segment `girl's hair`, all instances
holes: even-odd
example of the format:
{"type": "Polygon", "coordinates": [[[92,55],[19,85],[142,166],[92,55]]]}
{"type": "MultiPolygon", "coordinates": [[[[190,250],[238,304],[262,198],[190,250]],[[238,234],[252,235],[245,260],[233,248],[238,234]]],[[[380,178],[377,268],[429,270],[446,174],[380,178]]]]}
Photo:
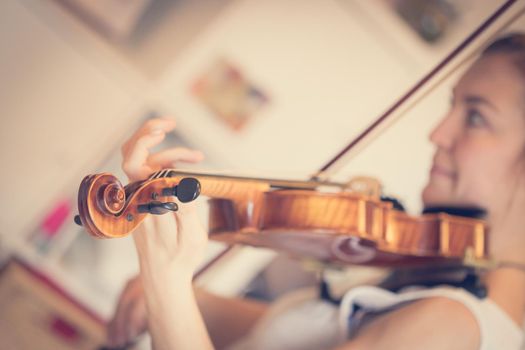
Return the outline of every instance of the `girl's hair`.
{"type": "Polygon", "coordinates": [[[517,32],[513,32],[515,33],[510,33],[498,39],[491,43],[488,47],[484,49],[481,55],[483,57],[493,54],[505,54],[510,55],[513,60],[513,62],[521,72],[525,73],[525,33],[517,32]]]}

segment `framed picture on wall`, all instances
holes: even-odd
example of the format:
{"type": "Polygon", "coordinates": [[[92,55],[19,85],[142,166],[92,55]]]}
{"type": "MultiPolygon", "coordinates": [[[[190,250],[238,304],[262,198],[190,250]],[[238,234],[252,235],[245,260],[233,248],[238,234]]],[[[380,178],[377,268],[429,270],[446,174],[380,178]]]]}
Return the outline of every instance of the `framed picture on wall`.
{"type": "Polygon", "coordinates": [[[454,2],[449,0],[429,0],[425,1],[411,0],[386,0],[395,12],[402,18],[405,23],[417,33],[420,38],[429,43],[434,43],[439,41],[447,34],[458,19],[459,15],[458,9],[454,2]]]}
{"type": "Polygon", "coordinates": [[[258,85],[249,78],[244,71],[227,59],[222,58],[214,61],[202,75],[197,78],[191,88],[193,94],[211,113],[230,128],[236,131],[240,131],[249,121],[253,119],[262,108],[269,103],[269,97],[258,85]]]}

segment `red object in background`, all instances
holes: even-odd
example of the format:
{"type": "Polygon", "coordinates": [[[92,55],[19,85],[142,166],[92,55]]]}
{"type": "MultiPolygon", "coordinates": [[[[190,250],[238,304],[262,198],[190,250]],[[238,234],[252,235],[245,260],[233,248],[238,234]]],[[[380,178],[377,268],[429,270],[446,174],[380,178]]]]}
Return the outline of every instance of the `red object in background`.
{"type": "Polygon", "coordinates": [[[76,328],[68,322],[58,316],[54,316],[51,322],[50,326],[53,332],[58,335],[65,340],[69,342],[74,342],[78,340],[79,334],[76,328]]]}
{"type": "Polygon", "coordinates": [[[58,231],[60,229],[71,212],[71,200],[65,199],[57,202],[55,206],[52,209],[44,218],[41,225],[41,229],[46,237],[53,237],[58,231]]]}
{"type": "Polygon", "coordinates": [[[21,258],[14,257],[0,271],[0,302],[1,318],[7,322],[0,322],[0,349],[33,349],[44,350],[73,349],[77,350],[98,349],[104,344],[106,337],[106,329],[105,320],[94,312],[56,281],[21,258]]]}

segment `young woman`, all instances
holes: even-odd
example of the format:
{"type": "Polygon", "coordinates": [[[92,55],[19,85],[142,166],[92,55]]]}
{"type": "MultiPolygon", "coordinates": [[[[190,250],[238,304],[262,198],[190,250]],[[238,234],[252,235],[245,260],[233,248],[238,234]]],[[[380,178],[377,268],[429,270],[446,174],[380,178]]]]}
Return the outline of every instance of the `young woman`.
{"type": "MultiPolygon", "coordinates": [[[[191,279],[207,240],[207,234],[198,222],[193,205],[182,206],[177,214],[150,218],[133,234],[140,262],[141,276],[124,293],[110,328],[110,339],[114,345],[125,343],[145,328],[145,313],[155,349],[208,349],[225,347],[255,349],[318,349],[323,348],[356,349],[519,349],[523,339],[522,326],[525,312],[525,34],[512,34],[491,44],[459,80],[453,90],[453,100],[449,111],[430,135],[430,141],[437,146],[429,179],[422,196],[425,205],[474,206],[486,209],[490,233],[490,250],[492,257],[503,263],[483,276],[488,292],[487,298],[479,298],[460,288],[440,287],[395,294],[376,287],[358,287],[348,292],[340,308],[325,305],[319,300],[306,299],[282,304],[276,308],[242,300],[222,299],[193,288],[191,279]],[[363,322],[363,309],[373,315],[368,322],[363,322]]],[[[150,155],[149,148],[161,142],[165,134],[175,127],[174,122],[165,118],[147,122],[123,147],[123,166],[131,181],[141,179],[155,170],[185,161],[194,162],[203,157],[200,153],[183,149],[174,149],[150,155]]]]}

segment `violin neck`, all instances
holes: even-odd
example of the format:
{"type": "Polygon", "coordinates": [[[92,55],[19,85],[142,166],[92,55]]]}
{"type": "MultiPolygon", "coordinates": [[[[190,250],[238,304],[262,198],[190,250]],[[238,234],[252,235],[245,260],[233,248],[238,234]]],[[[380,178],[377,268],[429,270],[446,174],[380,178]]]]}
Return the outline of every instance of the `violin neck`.
{"type": "Polygon", "coordinates": [[[270,189],[270,185],[267,183],[251,180],[242,180],[219,177],[183,174],[176,174],[172,173],[168,178],[178,184],[183,178],[194,177],[200,182],[200,191],[202,195],[212,198],[219,198],[228,199],[236,201],[249,200],[259,200],[265,191],[266,192],[270,189]]]}
{"type": "Polygon", "coordinates": [[[238,186],[240,192],[251,187],[266,191],[272,189],[280,189],[313,190],[322,187],[328,187],[341,190],[345,188],[347,184],[325,181],[306,181],[266,178],[242,176],[234,176],[222,174],[217,174],[198,171],[188,171],[173,169],[163,169],[151,175],[149,179],[162,178],[176,178],[193,177],[198,179],[203,188],[203,194],[207,195],[205,187],[213,188],[218,187],[238,186]]]}

